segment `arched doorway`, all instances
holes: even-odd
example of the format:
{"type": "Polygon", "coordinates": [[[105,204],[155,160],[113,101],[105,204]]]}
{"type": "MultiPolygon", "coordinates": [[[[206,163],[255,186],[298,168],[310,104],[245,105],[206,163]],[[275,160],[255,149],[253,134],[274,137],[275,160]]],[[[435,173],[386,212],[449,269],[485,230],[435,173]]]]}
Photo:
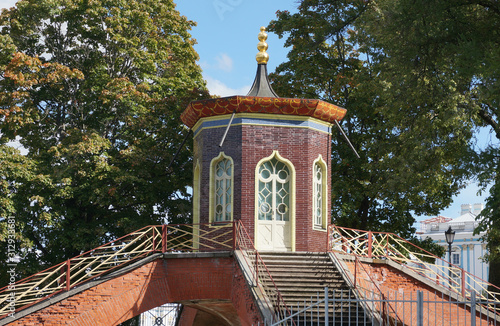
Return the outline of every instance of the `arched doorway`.
{"type": "Polygon", "coordinates": [[[262,160],[257,164],[256,171],[256,230],[255,234],[256,240],[256,247],[260,250],[283,251],[295,251],[295,171],[292,163],[281,157],[277,151],[274,151],[272,155],[262,160]]]}

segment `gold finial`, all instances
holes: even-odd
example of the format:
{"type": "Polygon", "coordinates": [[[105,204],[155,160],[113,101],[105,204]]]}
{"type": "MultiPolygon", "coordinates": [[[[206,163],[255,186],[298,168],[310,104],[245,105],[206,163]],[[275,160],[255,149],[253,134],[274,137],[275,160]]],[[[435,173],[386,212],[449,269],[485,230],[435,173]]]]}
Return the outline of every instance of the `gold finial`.
{"type": "Polygon", "coordinates": [[[269,54],[265,51],[268,49],[268,45],[265,41],[267,40],[267,33],[265,32],[266,28],[265,27],[261,27],[260,29],[260,33],[258,34],[258,38],[260,42],[258,43],[257,48],[259,51],[256,57],[258,64],[267,64],[267,63],[269,59],[269,54]]]}

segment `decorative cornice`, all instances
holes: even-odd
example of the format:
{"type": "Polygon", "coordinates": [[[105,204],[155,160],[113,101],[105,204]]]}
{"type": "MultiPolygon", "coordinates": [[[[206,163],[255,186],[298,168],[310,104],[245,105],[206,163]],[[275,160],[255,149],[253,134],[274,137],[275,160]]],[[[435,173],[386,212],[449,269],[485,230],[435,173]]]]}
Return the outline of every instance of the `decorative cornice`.
{"type": "Polygon", "coordinates": [[[346,113],[345,109],[323,101],[315,99],[302,99],[280,98],[264,97],[242,96],[233,96],[228,97],[191,102],[181,116],[183,123],[191,129],[199,119],[207,117],[236,113],[257,113],[299,116],[309,116],[329,123],[333,123],[342,119],[346,113]]]}
{"type": "MultiPolygon", "coordinates": [[[[299,117],[295,116],[290,119],[285,119],[289,116],[285,116],[267,115],[267,117],[261,117],[265,114],[255,114],[242,113],[235,115],[231,127],[243,126],[245,125],[270,127],[293,128],[308,129],[327,134],[331,134],[332,129],[332,125],[310,117],[299,117]],[[252,115],[256,117],[248,117],[252,115]]],[[[230,116],[226,115],[218,117],[210,117],[199,120],[192,129],[193,133],[193,138],[195,138],[204,130],[216,128],[226,128],[230,120],[230,116]]]]}

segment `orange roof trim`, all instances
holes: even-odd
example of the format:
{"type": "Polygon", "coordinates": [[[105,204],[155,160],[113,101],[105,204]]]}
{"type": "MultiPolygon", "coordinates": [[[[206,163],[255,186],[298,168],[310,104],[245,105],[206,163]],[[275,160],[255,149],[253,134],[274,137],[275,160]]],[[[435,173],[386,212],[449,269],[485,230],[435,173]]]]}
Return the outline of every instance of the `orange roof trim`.
{"type": "Polygon", "coordinates": [[[181,118],[184,124],[191,128],[197,123],[200,118],[236,113],[253,113],[276,114],[302,116],[309,116],[326,122],[333,123],[342,119],[346,113],[345,109],[329,103],[319,100],[263,97],[243,96],[233,96],[228,97],[191,102],[182,114],[181,118]]]}
{"type": "Polygon", "coordinates": [[[438,217],[434,217],[420,222],[426,224],[435,223],[444,223],[448,222],[452,220],[452,218],[450,218],[442,216],[436,216],[438,217]]]}

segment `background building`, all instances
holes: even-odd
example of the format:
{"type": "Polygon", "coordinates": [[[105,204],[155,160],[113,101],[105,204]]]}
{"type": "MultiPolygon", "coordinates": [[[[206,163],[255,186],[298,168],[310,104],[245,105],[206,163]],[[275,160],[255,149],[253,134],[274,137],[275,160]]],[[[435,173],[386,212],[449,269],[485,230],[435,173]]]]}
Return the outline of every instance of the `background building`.
{"type": "Polygon", "coordinates": [[[484,207],[484,204],[463,204],[461,207],[461,215],[454,219],[449,217],[439,216],[425,220],[421,222],[421,229],[418,233],[422,239],[429,237],[446,249],[446,254],[443,258],[447,261],[449,260],[449,247],[445,237],[445,232],[450,226],[455,232],[455,237],[452,246],[451,263],[462,268],[467,272],[472,274],[484,280],[488,281],[489,264],[482,259],[486,253],[486,244],[481,241],[484,232],[474,235],[474,230],[478,225],[476,218],[484,207]]]}

